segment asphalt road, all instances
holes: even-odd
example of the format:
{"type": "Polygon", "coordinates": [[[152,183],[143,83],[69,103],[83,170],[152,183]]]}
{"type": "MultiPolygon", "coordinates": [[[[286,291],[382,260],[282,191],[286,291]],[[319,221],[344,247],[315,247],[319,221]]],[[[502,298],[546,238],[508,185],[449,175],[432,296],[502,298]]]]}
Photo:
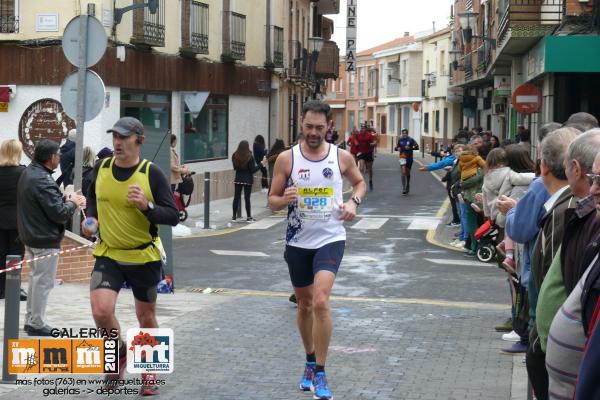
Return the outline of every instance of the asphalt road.
{"type": "MultiPolygon", "coordinates": [[[[401,196],[398,158],[390,155],[379,155],[375,162],[374,190],[369,192],[359,210],[359,216],[355,221],[346,224],[347,234],[346,252],[333,291],[335,295],[387,298],[419,298],[440,300],[500,303],[506,302],[506,288],[496,267],[467,263],[473,259],[459,253],[431,245],[425,240],[426,230],[417,228],[435,227],[436,216],[445,198],[445,189],[431,174],[418,171],[418,163],[413,164],[411,191],[408,196],[401,196]],[[384,223],[377,229],[358,229],[353,226],[366,218],[368,224],[373,222],[372,218],[378,218],[374,223],[384,223]]],[[[264,230],[245,229],[228,235],[199,238],[178,239],[174,241],[175,280],[178,287],[188,287],[246,289],[265,291],[291,291],[287,267],[283,259],[284,241],[286,225],[284,218],[271,215],[268,219],[276,225],[264,230]],[[241,255],[217,255],[213,251],[237,251],[241,255]],[[253,256],[251,252],[262,252],[266,256],[253,256]]],[[[439,223],[447,223],[444,216],[439,223]]]]}

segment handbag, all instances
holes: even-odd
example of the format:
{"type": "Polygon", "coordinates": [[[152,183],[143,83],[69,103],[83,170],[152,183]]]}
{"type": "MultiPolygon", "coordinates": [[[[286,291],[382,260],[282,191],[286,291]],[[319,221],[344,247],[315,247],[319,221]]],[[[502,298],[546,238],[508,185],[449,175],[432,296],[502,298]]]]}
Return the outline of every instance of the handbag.
{"type": "Polygon", "coordinates": [[[188,195],[188,196],[192,194],[194,190],[194,182],[191,176],[187,175],[186,175],[182,177],[182,181],[183,182],[179,183],[178,190],[180,194],[184,195],[188,195]]]}

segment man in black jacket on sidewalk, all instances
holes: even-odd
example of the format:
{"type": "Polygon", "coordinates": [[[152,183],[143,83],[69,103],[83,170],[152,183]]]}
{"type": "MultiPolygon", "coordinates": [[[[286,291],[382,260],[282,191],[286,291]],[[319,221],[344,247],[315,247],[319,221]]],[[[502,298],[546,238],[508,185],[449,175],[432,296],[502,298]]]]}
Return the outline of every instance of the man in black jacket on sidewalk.
{"type": "Polygon", "coordinates": [[[49,294],[54,285],[58,264],[58,253],[60,249],[60,243],[64,236],[66,222],[70,220],[76,211],[85,208],[86,200],[84,196],[77,194],[72,194],[65,200],[57,184],[52,178],[52,173],[58,166],[60,161],[59,146],[56,142],[44,139],[35,146],[34,153],[34,160],[24,171],[19,181],[17,189],[17,220],[19,235],[25,246],[25,253],[30,262],[30,272],[28,289],[27,310],[24,329],[30,336],[50,336],[51,328],[45,323],[45,313],[49,294]],[[36,259],[52,254],[57,254],[48,258],[36,259]]]}

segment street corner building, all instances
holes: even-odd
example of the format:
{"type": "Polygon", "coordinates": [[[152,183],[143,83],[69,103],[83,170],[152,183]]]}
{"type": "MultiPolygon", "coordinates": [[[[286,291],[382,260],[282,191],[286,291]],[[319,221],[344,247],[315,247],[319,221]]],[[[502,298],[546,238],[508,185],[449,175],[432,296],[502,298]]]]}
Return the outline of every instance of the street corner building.
{"type": "MultiPolygon", "coordinates": [[[[197,173],[194,178],[200,180],[202,172],[212,172],[211,199],[225,198],[233,196],[233,181],[234,173],[230,160],[240,140],[252,141],[259,134],[267,139],[269,148],[279,137],[288,145],[296,140],[302,104],[309,99],[322,97],[329,79],[338,77],[339,48],[331,39],[334,23],[324,15],[339,13],[339,0],[259,0],[239,1],[231,0],[175,1],[159,0],[156,12],[144,7],[142,0],[117,1],[107,0],[44,2],[33,0],[0,0],[0,120],[0,139],[19,138],[29,159],[36,143],[44,137],[64,142],[75,123],[61,105],[61,87],[67,76],[77,69],[66,60],[61,47],[63,34],[69,21],[80,15],[94,15],[108,36],[108,48],[98,63],[90,67],[102,79],[104,86],[102,110],[99,115],[85,124],[84,146],[91,146],[95,151],[111,146],[111,137],[103,133],[121,116],[134,116],[143,122],[147,136],[142,156],[152,159],[165,171],[169,172],[169,133],[176,134],[181,163],[197,173]],[[124,9],[130,5],[141,6],[132,10],[124,9]]],[[[192,203],[202,202],[204,192],[198,180],[192,203]]]]}

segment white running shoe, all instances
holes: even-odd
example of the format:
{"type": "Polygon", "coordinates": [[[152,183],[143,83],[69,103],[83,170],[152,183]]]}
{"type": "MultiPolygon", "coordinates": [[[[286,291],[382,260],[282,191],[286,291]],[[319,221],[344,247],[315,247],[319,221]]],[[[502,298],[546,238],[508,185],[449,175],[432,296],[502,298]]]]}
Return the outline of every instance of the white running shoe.
{"type": "Polygon", "coordinates": [[[466,243],[465,241],[458,241],[457,243],[453,245],[454,247],[461,248],[461,249],[464,248],[464,247],[466,243]]]}
{"type": "Polygon", "coordinates": [[[520,337],[514,330],[509,333],[503,334],[502,337],[503,340],[513,342],[518,342],[520,341],[520,337]]]}

